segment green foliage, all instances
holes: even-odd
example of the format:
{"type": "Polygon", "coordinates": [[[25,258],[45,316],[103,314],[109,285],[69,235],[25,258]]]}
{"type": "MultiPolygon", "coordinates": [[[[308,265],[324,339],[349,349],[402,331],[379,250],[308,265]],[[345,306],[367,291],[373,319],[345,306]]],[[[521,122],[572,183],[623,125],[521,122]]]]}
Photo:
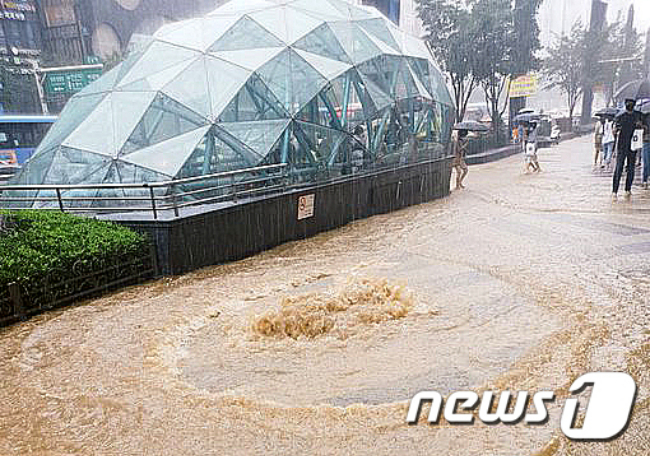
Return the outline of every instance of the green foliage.
{"type": "Polygon", "coordinates": [[[451,0],[418,0],[418,13],[427,31],[427,42],[441,68],[449,77],[454,94],[457,111],[456,121],[462,121],[469,100],[479,82],[473,73],[473,62],[475,54],[474,44],[475,42],[474,31],[471,26],[470,2],[451,0]]]}
{"type": "Polygon", "coordinates": [[[545,60],[544,73],[549,82],[546,87],[548,89],[558,87],[567,96],[567,105],[569,109],[569,117],[572,118],[575,107],[582,93],[587,63],[586,53],[591,47],[588,43],[588,33],[579,21],[574,24],[569,35],[562,37],[547,50],[549,57],[545,60]]]}
{"type": "Polygon", "coordinates": [[[9,283],[16,282],[26,290],[31,290],[42,287],[46,284],[58,283],[74,279],[140,258],[148,253],[148,242],[144,236],[113,223],[78,217],[56,212],[32,211],[8,212],[0,212],[4,227],[0,234],[0,289],[5,289],[9,283]]]}
{"type": "Polygon", "coordinates": [[[485,91],[496,136],[499,136],[502,112],[506,109],[499,109],[499,102],[506,88],[508,77],[524,74],[538,67],[539,62],[535,55],[540,48],[539,31],[536,16],[542,0],[418,0],[418,12],[428,33],[427,40],[435,57],[450,79],[458,109],[458,121],[463,118],[468,101],[476,87],[481,85],[485,91]]]}

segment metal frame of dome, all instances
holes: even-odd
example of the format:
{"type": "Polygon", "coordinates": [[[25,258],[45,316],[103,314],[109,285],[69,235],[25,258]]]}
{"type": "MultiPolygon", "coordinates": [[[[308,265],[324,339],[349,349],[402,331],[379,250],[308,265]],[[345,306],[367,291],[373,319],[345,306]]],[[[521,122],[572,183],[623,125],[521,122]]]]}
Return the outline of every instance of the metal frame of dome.
{"type": "Polygon", "coordinates": [[[439,158],[447,154],[454,108],[443,78],[422,41],[399,30],[374,8],[353,6],[342,0],[233,0],[206,16],[163,26],[143,48],[72,98],[24,170],[12,182],[19,185],[50,184],[65,185],[165,181],[286,162],[295,180],[329,178],[372,169],[439,158]],[[359,134],[358,125],[366,132],[359,134]]]}

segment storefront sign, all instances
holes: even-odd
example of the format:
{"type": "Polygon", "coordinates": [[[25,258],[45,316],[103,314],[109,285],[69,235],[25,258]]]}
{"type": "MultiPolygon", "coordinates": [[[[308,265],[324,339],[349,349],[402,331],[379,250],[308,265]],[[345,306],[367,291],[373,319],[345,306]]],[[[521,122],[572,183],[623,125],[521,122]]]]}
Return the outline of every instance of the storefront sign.
{"type": "Polygon", "coordinates": [[[510,98],[530,97],[536,95],[538,91],[538,79],[536,75],[524,75],[526,76],[521,76],[511,81],[510,86],[510,98]]]}

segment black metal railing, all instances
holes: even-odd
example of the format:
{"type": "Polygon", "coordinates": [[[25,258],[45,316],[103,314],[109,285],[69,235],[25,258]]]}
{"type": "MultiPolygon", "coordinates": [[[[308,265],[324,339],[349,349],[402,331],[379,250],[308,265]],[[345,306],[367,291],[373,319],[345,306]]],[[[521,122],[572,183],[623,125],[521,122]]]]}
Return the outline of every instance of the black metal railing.
{"type": "Polygon", "coordinates": [[[63,306],[84,298],[98,295],[104,292],[127,285],[139,283],[146,279],[155,278],[158,274],[157,254],[153,246],[140,257],[124,262],[120,262],[103,269],[80,275],[72,279],[59,281],[46,278],[42,283],[34,284],[24,284],[12,283],[5,287],[0,287],[0,326],[26,319],[32,315],[63,306]]]}
{"type": "Polygon", "coordinates": [[[286,164],[249,168],[240,170],[178,180],[137,184],[95,184],[73,185],[0,185],[0,208],[9,209],[22,209],[29,208],[58,210],[73,213],[119,213],[150,212],[156,220],[162,211],[173,211],[174,216],[178,217],[182,209],[200,205],[227,202],[236,202],[240,199],[253,197],[280,191],[287,188],[286,164]]]}

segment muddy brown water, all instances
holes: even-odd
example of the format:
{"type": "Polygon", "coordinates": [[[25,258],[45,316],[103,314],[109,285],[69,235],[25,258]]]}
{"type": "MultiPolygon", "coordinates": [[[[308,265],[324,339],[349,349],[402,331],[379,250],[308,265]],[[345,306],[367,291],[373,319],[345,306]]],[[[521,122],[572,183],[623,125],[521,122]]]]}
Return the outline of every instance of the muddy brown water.
{"type": "Polygon", "coordinates": [[[609,178],[590,171],[588,139],[578,139],[541,153],[542,175],[522,175],[521,156],[471,168],[467,189],[449,198],[362,221],[305,241],[288,244],[253,258],[139,286],[0,330],[0,455],[150,455],[349,454],[534,455],[648,455],[648,404],[650,332],[650,258],[644,246],[650,242],[650,196],[637,189],[634,199],[612,205],[608,198],[609,178]],[[550,408],[551,421],[545,426],[409,426],[404,423],[409,398],[425,388],[447,393],[457,389],[557,390],[559,398],[550,408]],[[570,442],[560,437],[558,420],[569,383],[579,375],[594,370],[626,370],[634,375],[640,387],[635,417],[623,438],[605,445],[570,442]],[[264,315],[277,324],[307,325],[309,331],[288,336],[254,329],[264,315]],[[323,311],[323,304],[351,298],[355,303],[335,311],[323,311]]]}

